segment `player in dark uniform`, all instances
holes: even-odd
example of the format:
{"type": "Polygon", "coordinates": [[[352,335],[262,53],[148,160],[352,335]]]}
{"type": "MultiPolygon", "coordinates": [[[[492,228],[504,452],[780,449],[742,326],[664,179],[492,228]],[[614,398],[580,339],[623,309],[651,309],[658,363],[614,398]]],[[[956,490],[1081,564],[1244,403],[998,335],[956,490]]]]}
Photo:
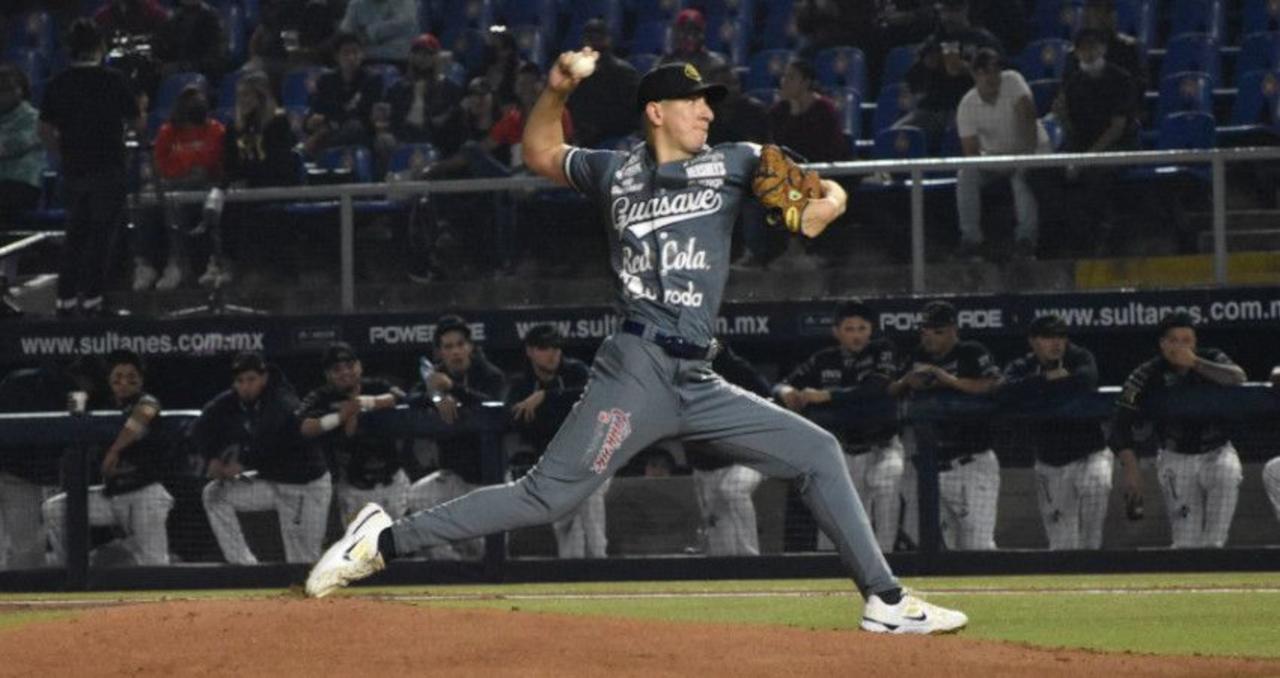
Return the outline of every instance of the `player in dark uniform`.
{"type": "MultiPolygon", "coordinates": [[[[895,347],[885,338],[872,338],[878,320],[874,310],[859,300],[838,304],[833,319],[832,334],[839,345],[821,350],[797,367],[776,389],[777,396],[786,407],[797,412],[830,404],[843,406],[851,403],[888,400],[888,386],[896,376],[898,368],[895,347]]],[[[891,552],[897,535],[900,515],[900,485],[904,470],[904,454],[896,420],[869,419],[854,422],[834,432],[841,441],[850,475],[873,525],[878,543],[883,551],[891,552]]],[[[819,535],[819,550],[829,550],[834,546],[825,535],[819,535]]]]}
{"type": "Polygon", "coordinates": [[[237,355],[232,361],[232,386],[205,405],[190,434],[196,450],[207,460],[207,476],[211,479],[203,491],[202,500],[213,531],[226,560],[233,564],[256,564],[258,560],[248,547],[236,511],[277,511],[286,562],[306,562],[321,550],[332,496],[331,478],[321,453],[302,439],[296,414],[298,398],[282,372],[266,363],[260,354],[249,352],[237,355]]]}
{"type": "MultiPolygon", "coordinates": [[[[945,545],[951,549],[995,549],[994,535],[1000,480],[1000,466],[992,447],[990,425],[984,421],[940,421],[933,425],[938,469],[940,521],[945,545]]],[[[939,388],[972,395],[983,395],[991,392],[999,383],[1000,371],[987,348],[978,342],[959,339],[956,308],[946,301],[931,301],[922,308],[920,344],[911,355],[911,364],[905,373],[890,386],[890,393],[920,395],[939,388]]],[[[910,508],[916,487],[915,474],[911,473],[902,483],[910,508]]],[[[904,530],[911,536],[918,523],[904,515],[904,530]]]]}
{"type": "Polygon", "coordinates": [[[1174,548],[1223,547],[1226,541],[1238,499],[1242,470],[1238,455],[1227,434],[1227,422],[1217,419],[1158,414],[1150,410],[1174,404],[1188,393],[1218,386],[1243,384],[1246,374],[1224,352],[1213,348],[1197,348],[1196,320],[1185,311],[1167,314],[1158,325],[1160,355],[1140,365],[1126,379],[1110,429],[1110,443],[1124,467],[1124,490],[1127,501],[1141,503],[1142,484],[1138,469],[1133,428],[1141,420],[1153,420],[1158,451],[1155,463],[1171,527],[1174,548]]]}
{"type": "MultiPolygon", "coordinates": [[[[104,484],[90,487],[88,500],[89,522],[91,526],[118,526],[125,533],[122,543],[139,565],[168,565],[169,557],[166,521],[175,501],[161,482],[170,467],[170,441],[155,429],[161,405],[155,397],[144,391],[144,367],[141,357],[130,351],[116,351],[107,356],[108,382],[115,405],[126,418],[123,428],[104,453],[100,468],[104,484]]],[[[44,515],[56,560],[65,563],[65,529],[66,493],[61,493],[44,502],[44,515]]]]}
{"type": "Polygon", "coordinates": [[[327,383],[308,394],[299,407],[300,432],[306,438],[317,439],[325,451],[331,468],[338,476],[335,487],[340,513],[344,517],[352,516],[366,503],[375,502],[385,507],[392,516],[400,517],[406,512],[409,483],[397,441],[392,437],[369,432],[361,423],[361,413],[393,408],[405,399],[404,391],[385,380],[363,377],[363,365],[350,346],[344,342],[336,342],[326,349],[322,362],[327,383]]]}
{"type": "MultiPolygon", "coordinates": [[[[550,324],[532,327],[523,338],[529,368],[513,382],[506,401],[512,415],[514,427],[524,442],[532,446],[538,456],[542,455],[574,405],[581,396],[588,378],[588,368],[583,362],[563,355],[561,334],[550,324]]],[[[606,481],[575,510],[552,524],[560,558],[604,558],[607,550],[605,499],[609,485],[606,481]]]]}
{"type": "MultiPolygon", "coordinates": [[[[383,510],[370,504],[313,570],[306,588],[315,597],[382,569],[386,557],[508,529],[550,522],[568,513],[641,450],[666,438],[702,441],[764,473],[796,481],[819,525],[835,542],[846,570],[866,598],[861,627],[877,632],[926,633],[955,630],[968,622],[963,614],[934,606],[903,592],[884,559],[847,472],[837,439],[796,414],[723,382],[711,369],[715,320],[729,270],[730,234],[759,162],[761,147],[749,143],[705,146],[712,103],[724,95],[724,86],[706,84],[694,66],[676,63],[657,67],[642,78],[637,103],[645,119],[646,141],[626,151],[588,150],[565,145],[560,119],[571,91],[590,73],[594,51],[562,53],[528,119],[523,136],[523,158],[533,171],[592,198],[607,229],[611,263],[619,284],[619,305],[626,322],[598,350],[587,390],[537,465],[516,483],[484,488],[392,524],[383,510]]],[[[846,209],[846,195],[837,183],[823,181],[822,195],[787,217],[809,238],[819,234],[846,209]]]]}
{"type": "MultiPolygon", "coordinates": [[[[1101,427],[1097,421],[1071,419],[1067,420],[1037,420],[1029,424],[1026,438],[1034,452],[1038,503],[1051,550],[1100,548],[1113,474],[1113,455],[1105,444],[1101,427]]],[[[1099,381],[1096,361],[1091,351],[1067,340],[1067,326],[1060,317],[1051,314],[1038,317],[1030,325],[1028,335],[1031,352],[1006,366],[998,396],[1012,407],[1044,410],[1062,406],[1094,392],[1099,381]]]]}

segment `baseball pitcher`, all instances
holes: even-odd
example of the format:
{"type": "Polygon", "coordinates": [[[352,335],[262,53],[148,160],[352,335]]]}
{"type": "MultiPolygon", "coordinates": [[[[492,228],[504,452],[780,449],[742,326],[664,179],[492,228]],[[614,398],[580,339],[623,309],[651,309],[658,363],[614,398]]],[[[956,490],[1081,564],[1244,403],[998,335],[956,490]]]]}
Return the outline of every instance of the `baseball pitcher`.
{"type": "Polygon", "coordinates": [[[844,212],[847,197],[839,185],[789,165],[778,150],[742,143],[705,146],[712,105],[726,93],[723,86],[706,83],[693,65],[676,63],[657,67],[643,77],[638,90],[638,111],[643,114],[646,140],[626,151],[589,150],[566,145],[559,122],[567,99],[579,82],[593,71],[596,54],[589,49],[561,54],[523,132],[524,159],[531,169],[592,199],[607,230],[611,264],[619,287],[618,304],[625,319],[619,332],[605,340],[595,356],[588,388],[536,466],[516,483],[484,488],[394,523],[377,505],[367,506],[311,573],[306,590],[318,597],[383,568],[385,559],[432,545],[555,520],[573,509],[638,452],[666,437],[703,442],[766,474],[794,480],[822,529],[833,539],[847,571],[866,598],[861,627],[875,632],[930,633],[956,630],[968,623],[964,614],[934,606],[903,592],[883,557],[845,467],[837,439],[795,414],[726,383],[709,368],[715,352],[714,327],[728,272],[731,230],[743,201],[754,192],[769,206],[775,223],[813,238],[844,212]]]}

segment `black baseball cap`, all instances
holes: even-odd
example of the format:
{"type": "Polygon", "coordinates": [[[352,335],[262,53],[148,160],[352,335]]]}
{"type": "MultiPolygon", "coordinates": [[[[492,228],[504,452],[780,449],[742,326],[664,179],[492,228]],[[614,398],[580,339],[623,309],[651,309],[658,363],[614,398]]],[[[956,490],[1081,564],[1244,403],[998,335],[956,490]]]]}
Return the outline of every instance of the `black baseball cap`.
{"type": "Polygon", "coordinates": [[[266,364],[262,354],[255,351],[248,351],[237,354],[233,359],[231,369],[233,378],[247,371],[253,371],[261,374],[267,372],[266,364]]]}
{"type": "Polygon", "coordinates": [[[958,316],[956,308],[950,303],[942,300],[935,300],[926,303],[921,312],[921,327],[928,328],[940,328],[956,325],[958,316]]]}
{"type": "Polygon", "coordinates": [[[552,324],[541,324],[530,329],[526,334],[524,340],[525,346],[529,347],[545,349],[550,348],[560,348],[563,342],[563,338],[559,331],[552,324]]]}
{"type": "Polygon", "coordinates": [[[334,342],[328,346],[323,356],[322,363],[324,369],[328,369],[339,363],[353,362],[358,361],[358,357],[353,350],[350,345],[344,342],[334,342]]]}
{"type": "Polygon", "coordinates": [[[638,86],[637,109],[642,111],[648,102],[683,98],[699,94],[704,95],[708,104],[716,104],[727,95],[727,89],[724,85],[705,82],[696,67],[691,64],[683,62],[675,62],[656,66],[643,76],[638,86]]]}
{"type": "Polygon", "coordinates": [[[1062,318],[1055,314],[1047,314],[1035,318],[1030,324],[1028,328],[1028,336],[1033,337],[1066,337],[1068,333],[1068,326],[1062,318]]]}
{"type": "Polygon", "coordinates": [[[865,320],[874,326],[877,321],[877,316],[873,309],[860,299],[852,299],[838,303],[834,315],[834,322],[839,323],[845,319],[852,317],[859,317],[865,320]]]}
{"type": "Polygon", "coordinates": [[[442,339],[444,335],[450,332],[457,331],[462,333],[466,341],[470,342],[472,339],[472,335],[470,327],[460,315],[450,314],[440,317],[437,323],[434,335],[434,343],[438,346],[442,343],[442,339]]]}

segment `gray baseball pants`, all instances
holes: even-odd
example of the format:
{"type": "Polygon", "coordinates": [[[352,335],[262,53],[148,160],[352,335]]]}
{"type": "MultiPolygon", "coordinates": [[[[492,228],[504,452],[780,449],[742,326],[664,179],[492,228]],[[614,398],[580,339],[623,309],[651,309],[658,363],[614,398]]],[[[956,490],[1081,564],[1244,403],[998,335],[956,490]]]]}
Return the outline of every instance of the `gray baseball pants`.
{"type": "Polygon", "coordinates": [[[626,333],[607,338],[596,355],[587,389],[535,467],[517,482],[483,488],[397,521],[391,527],[397,551],[403,553],[501,531],[552,522],[572,511],[638,452],[659,440],[671,438],[709,443],[732,458],[767,475],[797,481],[803,499],[824,532],[831,537],[848,572],[864,593],[882,592],[899,586],[880,550],[867,517],[848,474],[841,448],[834,436],[797,415],[731,385],[712,372],[707,361],[674,359],[653,343],[626,333]]]}

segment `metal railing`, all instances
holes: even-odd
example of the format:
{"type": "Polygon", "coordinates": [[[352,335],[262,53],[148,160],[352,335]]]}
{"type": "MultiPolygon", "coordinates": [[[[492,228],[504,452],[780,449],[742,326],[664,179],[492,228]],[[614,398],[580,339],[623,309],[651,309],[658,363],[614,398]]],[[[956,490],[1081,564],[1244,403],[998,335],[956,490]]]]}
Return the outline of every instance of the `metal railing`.
{"type": "MultiPolygon", "coordinates": [[[[1280,160],[1280,147],[1252,147],[1224,149],[1145,151],[1102,153],[1073,153],[813,163],[806,165],[826,177],[843,177],[887,173],[907,174],[911,179],[905,183],[910,196],[911,292],[926,292],[925,273],[924,193],[926,173],[945,173],[967,168],[998,170],[1076,166],[1177,166],[1209,164],[1212,189],[1214,283],[1220,285],[1229,284],[1226,235],[1226,167],[1228,163],[1280,160]]],[[[340,222],[341,311],[355,311],[354,239],[355,201],[366,197],[408,198],[428,194],[438,194],[534,190],[555,187],[550,181],[539,177],[514,177],[498,179],[407,181],[229,190],[225,200],[232,202],[316,201],[337,199],[340,222]]],[[[207,195],[200,191],[178,191],[165,193],[165,198],[182,203],[201,203],[207,195]]],[[[154,204],[158,198],[150,191],[133,196],[136,205],[154,204]]]]}

